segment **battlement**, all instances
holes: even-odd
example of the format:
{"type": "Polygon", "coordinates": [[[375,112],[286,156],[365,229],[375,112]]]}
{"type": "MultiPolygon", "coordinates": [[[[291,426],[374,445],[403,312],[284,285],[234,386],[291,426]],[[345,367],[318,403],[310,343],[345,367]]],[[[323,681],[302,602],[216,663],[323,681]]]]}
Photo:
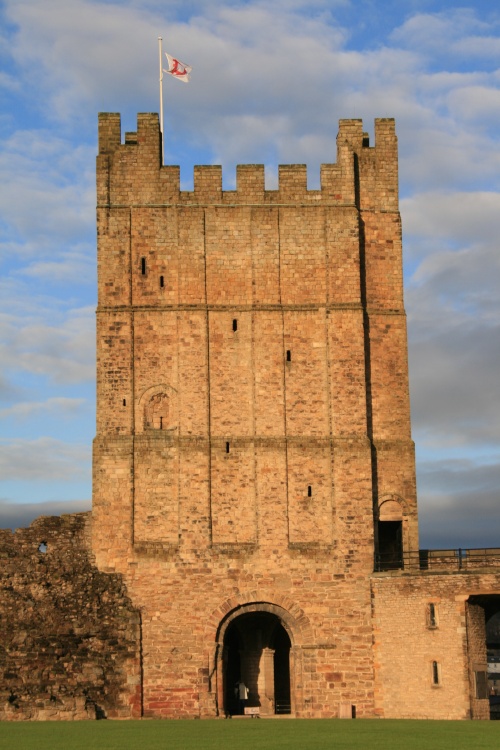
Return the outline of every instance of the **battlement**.
{"type": "Polygon", "coordinates": [[[138,114],[137,131],[125,133],[124,142],[121,141],[121,122],[119,113],[100,113],[99,118],[99,129],[97,169],[98,175],[98,205],[155,204],[159,205],[180,204],[226,205],[237,204],[315,204],[323,202],[335,205],[356,205],[360,208],[398,210],[398,186],[397,143],[394,118],[380,118],[375,120],[375,146],[369,146],[369,138],[360,119],[342,119],[339,123],[336,162],[321,165],[320,190],[307,190],[307,167],[303,164],[278,165],[278,190],[266,190],[264,164],[237,165],[235,190],[223,190],[222,167],[216,165],[194,166],[194,190],[181,192],[179,166],[161,164],[161,137],[158,115],[154,113],[138,114]]]}

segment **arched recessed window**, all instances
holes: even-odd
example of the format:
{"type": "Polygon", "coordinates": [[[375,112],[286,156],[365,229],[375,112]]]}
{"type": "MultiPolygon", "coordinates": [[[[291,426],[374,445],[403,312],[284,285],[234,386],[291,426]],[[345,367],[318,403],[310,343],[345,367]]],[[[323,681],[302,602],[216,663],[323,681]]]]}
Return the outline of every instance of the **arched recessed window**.
{"type": "Polygon", "coordinates": [[[145,426],[150,429],[162,430],[167,428],[169,421],[169,416],[170,410],[169,399],[167,395],[163,393],[157,393],[151,397],[146,407],[145,414],[145,426]]]}

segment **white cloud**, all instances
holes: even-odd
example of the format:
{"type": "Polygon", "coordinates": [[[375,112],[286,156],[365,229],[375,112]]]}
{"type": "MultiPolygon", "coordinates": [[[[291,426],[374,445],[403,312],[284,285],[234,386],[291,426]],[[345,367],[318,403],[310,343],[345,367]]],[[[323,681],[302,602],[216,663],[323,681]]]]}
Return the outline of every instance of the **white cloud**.
{"type": "Polygon", "coordinates": [[[500,60],[500,41],[497,37],[491,36],[492,20],[487,21],[479,18],[475,11],[471,8],[452,8],[439,13],[421,13],[413,15],[400,27],[392,33],[391,38],[396,42],[420,50],[421,54],[443,57],[450,63],[454,56],[473,55],[493,62],[492,58],[496,57],[500,60]]]}
{"type": "Polygon", "coordinates": [[[9,440],[0,439],[0,473],[3,481],[23,481],[40,482],[75,481],[88,479],[89,467],[91,455],[90,445],[81,445],[69,444],[56,439],[44,437],[32,440],[18,439],[9,440]]]}
{"type": "Polygon", "coordinates": [[[42,402],[19,402],[10,407],[0,410],[0,418],[11,416],[17,417],[21,419],[29,418],[38,413],[61,413],[66,416],[75,416],[81,409],[85,403],[85,399],[80,398],[56,397],[52,397],[42,402]]]}
{"type": "Polygon", "coordinates": [[[58,252],[58,242],[81,241],[82,235],[87,235],[94,219],[95,195],[93,170],[94,150],[86,146],[75,147],[66,140],[44,131],[17,131],[1,143],[0,164],[3,178],[0,184],[0,210],[5,222],[23,238],[24,254],[31,247],[36,249],[37,255],[58,252]]]}
{"type": "Polygon", "coordinates": [[[498,227],[500,212],[500,193],[489,191],[451,191],[445,192],[430,191],[423,193],[417,193],[410,199],[401,200],[401,210],[404,220],[404,228],[406,234],[425,239],[433,238],[438,242],[445,240],[464,246],[470,243],[487,242],[496,242],[498,237],[498,227]]]}
{"type": "Polygon", "coordinates": [[[95,247],[82,246],[73,246],[72,250],[58,252],[56,260],[34,260],[17,271],[20,275],[29,277],[38,282],[57,284],[64,282],[73,286],[78,279],[78,286],[96,282],[96,266],[95,247]]]}
{"type": "Polygon", "coordinates": [[[447,97],[447,102],[448,108],[451,114],[459,118],[464,122],[475,122],[482,127],[486,124],[498,123],[500,115],[500,90],[491,86],[483,85],[467,86],[465,85],[457,89],[450,91],[447,97]]]}
{"type": "Polygon", "coordinates": [[[0,316],[0,352],[3,366],[6,371],[24,371],[45,376],[57,383],[76,383],[95,378],[95,324],[93,308],[73,309],[55,326],[29,318],[16,318],[8,315],[0,316]]]}

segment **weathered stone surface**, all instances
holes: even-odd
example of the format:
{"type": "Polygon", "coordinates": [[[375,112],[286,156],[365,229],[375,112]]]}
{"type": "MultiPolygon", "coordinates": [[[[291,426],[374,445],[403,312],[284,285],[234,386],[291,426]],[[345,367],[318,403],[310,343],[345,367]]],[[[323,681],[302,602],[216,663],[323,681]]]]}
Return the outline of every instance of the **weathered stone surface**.
{"type": "Polygon", "coordinates": [[[101,573],[94,565],[89,547],[89,513],[55,517],[40,517],[27,529],[19,529],[13,534],[8,530],[0,530],[0,630],[2,634],[0,649],[0,719],[77,719],[140,716],[139,617],[128,598],[121,576],[101,573]]]}
{"type": "Polygon", "coordinates": [[[336,163],[321,166],[321,190],[308,190],[304,165],[280,166],[278,190],[266,191],[262,165],[238,166],[236,190],[223,191],[220,167],[194,167],[194,191],[180,191],[179,168],[161,166],[158,117],[139,114],[137,131],[120,144],[120,115],[100,116],[97,168],[98,209],[97,420],[93,467],[92,558],[87,548],[88,515],[37,520],[29,529],[5,534],[1,626],[8,634],[1,652],[3,718],[84,718],[88,716],[211,717],[242,711],[233,686],[243,679],[249,690],[248,707],[265,715],[288,711],[299,717],[487,718],[488,702],[481,685],[485,662],[485,613],[490,596],[500,592],[500,558],[467,554],[467,570],[451,566],[448,556],[429,553],[420,571],[414,457],[410,426],[405,315],[402,292],[401,226],[398,208],[397,145],[393,119],[375,120],[375,147],[369,147],[360,119],[340,122],[336,163]],[[374,556],[384,572],[374,573],[374,556]]]}
{"type": "MultiPolygon", "coordinates": [[[[393,120],[376,120],[375,147],[367,147],[360,120],[341,120],[336,164],[323,165],[321,190],[309,191],[304,165],[280,166],[278,191],[265,190],[261,165],[238,167],[236,191],[223,191],[220,167],[195,167],[193,192],[179,191],[178,169],[160,166],[158,117],[139,114],[137,140],[121,145],[118,115],[101,115],[98,162],[98,428],[94,448],[93,549],[101,569],[122,572],[132,599],[142,612],[144,713],[149,716],[183,716],[223,714],[227,703],[228,647],[221,633],[242,607],[253,606],[256,611],[289,613],[291,708],[297,716],[338,716],[340,704],[352,701],[360,717],[375,713],[369,576],[373,569],[377,504],[390,497],[401,515],[405,550],[418,550],[414,460],[410,431],[405,318],[402,294],[401,232],[397,190],[397,148],[393,120]]],[[[272,643],[262,644],[263,705],[269,711],[272,643]]],[[[252,675],[260,670],[249,652],[243,659],[252,675]]],[[[256,648],[248,633],[242,633],[250,652],[256,648]]]]}

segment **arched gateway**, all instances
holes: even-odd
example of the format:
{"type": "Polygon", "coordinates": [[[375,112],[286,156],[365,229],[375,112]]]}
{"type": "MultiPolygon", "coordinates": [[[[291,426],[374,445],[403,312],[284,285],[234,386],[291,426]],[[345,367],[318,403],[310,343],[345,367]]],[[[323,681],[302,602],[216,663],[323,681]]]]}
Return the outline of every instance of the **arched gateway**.
{"type": "Polygon", "coordinates": [[[218,629],[217,667],[218,703],[220,713],[230,716],[241,714],[252,709],[261,716],[293,713],[295,709],[295,666],[293,617],[281,607],[265,602],[258,602],[237,607],[224,618],[218,629]],[[243,701],[238,688],[241,682],[245,685],[247,698],[243,701]]]}

